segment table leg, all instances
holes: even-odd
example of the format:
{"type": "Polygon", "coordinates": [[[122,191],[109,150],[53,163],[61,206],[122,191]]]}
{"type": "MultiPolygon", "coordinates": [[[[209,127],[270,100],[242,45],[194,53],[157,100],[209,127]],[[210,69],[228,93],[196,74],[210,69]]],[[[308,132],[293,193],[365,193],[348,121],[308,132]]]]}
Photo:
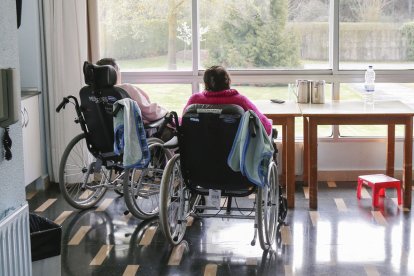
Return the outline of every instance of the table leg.
{"type": "Polygon", "coordinates": [[[286,166],[287,170],[286,171],[286,181],[288,208],[294,208],[295,204],[295,128],[294,117],[292,117],[287,119],[286,130],[287,141],[286,142],[286,166]]]}
{"type": "Polygon", "coordinates": [[[308,146],[309,156],[309,163],[308,168],[309,166],[309,207],[312,209],[317,209],[317,193],[318,191],[317,174],[317,126],[318,126],[314,119],[309,118],[309,123],[308,127],[309,133],[309,142],[308,146]]]}
{"type": "Polygon", "coordinates": [[[303,142],[304,149],[303,164],[303,183],[304,185],[308,185],[309,168],[308,167],[309,161],[309,157],[308,152],[309,154],[308,143],[309,145],[308,136],[308,119],[307,117],[303,117],[303,137],[304,135],[303,142]]]}
{"type": "Polygon", "coordinates": [[[404,192],[403,207],[410,209],[411,207],[412,182],[412,160],[413,140],[412,142],[413,136],[413,117],[411,116],[407,118],[405,126],[404,150],[403,171],[403,184],[404,192]]]}
{"type": "Polygon", "coordinates": [[[288,183],[287,180],[287,170],[288,168],[287,163],[287,159],[288,151],[289,151],[287,147],[287,137],[289,137],[287,134],[287,128],[286,124],[283,124],[282,127],[282,170],[282,184],[287,188],[288,183]]]}
{"type": "Polygon", "coordinates": [[[389,124],[388,127],[387,151],[386,168],[386,175],[393,177],[394,176],[395,152],[395,124],[389,124]]]}

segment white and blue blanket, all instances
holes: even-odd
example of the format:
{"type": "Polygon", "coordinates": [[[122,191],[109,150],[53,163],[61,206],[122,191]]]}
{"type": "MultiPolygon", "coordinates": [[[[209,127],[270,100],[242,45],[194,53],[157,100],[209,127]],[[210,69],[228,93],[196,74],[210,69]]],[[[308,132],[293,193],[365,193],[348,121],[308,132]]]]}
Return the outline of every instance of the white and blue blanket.
{"type": "Polygon", "coordinates": [[[114,152],[119,155],[123,153],[123,164],[124,168],[146,168],[150,160],[150,155],[146,138],[146,135],[142,119],[141,112],[137,104],[133,99],[125,98],[114,102],[113,109],[115,111],[118,105],[122,106],[114,118],[114,152]]]}
{"type": "Polygon", "coordinates": [[[268,168],[273,155],[273,147],[272,142],[260,120],[256,114],[253,111],[249,110],[244,113],[239,124],[238,130],[230,153],[228,157],[227,163],[233,171],[239,171],[253,183],[259,186],[263,186],[268,184],[267,181],[268,168]],[[255,130],[257,135],[253,138],[249,126],[249,121],[251,116],[253,116],[255,130]]]}

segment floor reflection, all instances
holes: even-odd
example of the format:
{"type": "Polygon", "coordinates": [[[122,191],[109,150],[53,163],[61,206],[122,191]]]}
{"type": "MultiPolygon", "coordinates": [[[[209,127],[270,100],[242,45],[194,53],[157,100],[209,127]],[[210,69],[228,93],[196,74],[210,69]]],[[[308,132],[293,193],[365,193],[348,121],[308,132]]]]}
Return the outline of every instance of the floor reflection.
{"type": "Polygon", "coordinates": [[[94,209],[83,211],[74,210],[63,199],[57,190],[39,191],[29,202],[30,210],[34,210],[49,198],[57,198],[57,202],[40,214],[53,220],[65,211],[74,211],[62,224],[63,230],[61,259],[62,263],[62,275],[123,275],[128,266],[136,265],[137,275],[203,275],[208,272],[214,275],[382,275],[414,275],[414,269],[412,212],[405,212],[395,204],[394,195],[391,191],[381,202],[380,208],[372,209],[370,197],[357,200],[355,194],[356,183],[337,183],[336,188],[329,188],[326,183],[319,183],[319,209],[310,211],[301,186],[297,185],[296,206],[295,210],[289,210],[285,225],[278,229],[274,251],[262,252],[258,240],[255,246],[250,246],[254,231],[253,220],[216,219],[195,219],[187,231],[181,249],[174,248],[166,243],[157,219],[142,221],[130,216],[122,215],[126,209],[123,198],[111,193],[106,196],[114,199],[105,212],[94,209]],[[100,251],[103,245],[113,245],[104,253],[102,265],[89,265],[100,251]]]}

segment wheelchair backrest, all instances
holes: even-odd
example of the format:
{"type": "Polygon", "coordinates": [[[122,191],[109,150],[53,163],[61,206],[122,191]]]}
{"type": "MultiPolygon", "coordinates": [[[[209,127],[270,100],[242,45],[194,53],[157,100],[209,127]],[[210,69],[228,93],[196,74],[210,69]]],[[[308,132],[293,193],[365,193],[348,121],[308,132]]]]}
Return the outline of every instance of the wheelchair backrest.
{"type": "Polygon", "coordinates": [[[227,159],[230,152],[238,129],[239,123],[245,111],[240,106],[234,105],[196,105],[189,106],[183,116],[180,131],[180,156],[181,167],[184,178],[189,186],[193,188],[201,187],[207,189],[234,190],[245,189],[249,189],[253,184],[239,172],[234,172],[227,164],[227,159]]]}
{"type": "Polygon", "coordinates": [[[129,98],[128,94],[121,88],[114,86],[116,84],[117,76],[115,69],[111,66],[107,65],[101,66],[94,65],[85,61],[83,70],[84,72],[86,86],[80,90],[81,109],[85,119],[88,131],[89,143],[91,144],[92,150],[101,153],[109,153],[113,152],[114,135],[112,109],[113,104],[118,100],[124,98],[129,98]]]}

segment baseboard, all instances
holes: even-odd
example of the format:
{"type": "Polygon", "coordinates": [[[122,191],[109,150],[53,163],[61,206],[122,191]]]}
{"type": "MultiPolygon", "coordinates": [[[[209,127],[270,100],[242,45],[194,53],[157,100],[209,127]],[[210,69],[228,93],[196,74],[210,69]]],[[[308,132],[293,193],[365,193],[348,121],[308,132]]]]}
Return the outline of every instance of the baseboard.
{"type": "MultiPolygon", "coordinates": [[[[357,181],[358,177],[358,176],[362,175],[373,174],[385,174],[385,170],[352,170],[340,171],[336,170],[334,171],[319,171],[318,174],[318,181],[357,181]]],[[[402,170],[396,170],[394,176],[392,176],[398,179],[402,179],[402,170]]],[[[295,177],[297,181],[302,181],[303,179],[303,175],[299,175],[295,177]]]]}
{"type": "Polygon", "coordinates": [[[50,180],[49,175],[45,174],[38,178],[37,179],[26,186],[26,192],[29,192],[41,190],[46,190],[50,187],[51,183],[50,180]]]}
{"type": "Polygon", "coordinates": [[[41,178],[43,181],[43,185],[46,191],[50,186],[51,184],[49,175],[47,173],[45,176],[44,174],[41,178]]]}

